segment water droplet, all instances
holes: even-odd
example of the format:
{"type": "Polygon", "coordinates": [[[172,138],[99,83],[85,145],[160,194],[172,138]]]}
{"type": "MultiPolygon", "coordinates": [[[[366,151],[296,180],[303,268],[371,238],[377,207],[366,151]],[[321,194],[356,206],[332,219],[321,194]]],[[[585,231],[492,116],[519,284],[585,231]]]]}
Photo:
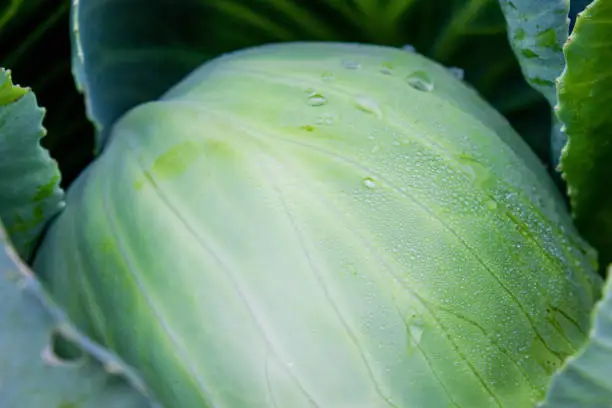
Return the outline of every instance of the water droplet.
{"type": "Polygon", "coordinates": [[[380,72],[385,75],[392,75],[393,65],[392,63],[387,61],[388,62],[383,62],[381,68],[380,67],[380,72]]]}
{"type": "Polygon", "coordinates": [[[406,78],[407,83],[412,87],[417,90],[429,92],[433,90],[434,86],[433,82],[429,76],[425,71],[421,70],[417,70],[408,75],[406,78]]]}
{"type": "Polygon", "coordinates": [[[451,74],[457,78],[457,79],[462,80],[464,79],[464,70],[458,67],[449,67],[448,69],[451,73],[451,74]]]}
{"type": "Polygon", "coordinates": [[[376,115],[379,119],[383,117],[382,112],[377,102],[367,96],[361,95],[355,98],[355,102],[357,107],[362,111],[376,115]]]}
{"type": "Polygon", "coordinates": [[[317,125],[328,125],[326,126],[333,125],[336,121],[336,119],[333,114],[325,113],[318,116],[316,121],[317,125]]]}
{"type": "Polygon", "coordinates": [[[405,51],[413,53],[416,52],[416,48],[413,46],[409,44],[406,44],[402,46],[402,49],[405,51]]]}
{"type": "Polygon", "coordinates": [[[341,61],[341,65],[346,69],[355,70],[361,68],[361,63],[357,61],[344,59],[341,61]]]}
{"type": "Polygon", "coordinates": [[[116,375],[120,375],[124,373],[124,368],[117,362],[113,361],[109,361],[104,364],[103,367],[106,372],[110,374],[116,375]]]}
{"type": "Polygon", "coordinates": [[[362,182],[367,188],[375,188],[376,186],[376,182],[371,177],[367,177],[363,179],[362,182]]]}
{"type": "Polygon", "coordinates": [[[458,159],[460,166],[464,173],[470,177],[474,182],[480,185],[484,185],[491,179],[491,174],[489,170],[482,164],[476,160],[470,157],[463,155],[459,155],[458,159]]]}
{"type": "Polygon", "coordinates": [[[492,210],[496,210],[498,207],[498,205],[496,201],[491,199],[489,200],[487,200],[486,205],[488,209],[492,210]]]}
{"type": "Polygon", "coordinates": [[[331,82],[335,80],[336,76],[334,72],[332,71],[324,71],[321,75],[322,80],[325,82],[331,82]]]}
{"type": "Polygon", "coordinates": [[[320,106],[324,105],[328,102],[327,98],[323,95],[317,92],[313,93],[308,97],[307,102],[310,106],[320,106]]]}

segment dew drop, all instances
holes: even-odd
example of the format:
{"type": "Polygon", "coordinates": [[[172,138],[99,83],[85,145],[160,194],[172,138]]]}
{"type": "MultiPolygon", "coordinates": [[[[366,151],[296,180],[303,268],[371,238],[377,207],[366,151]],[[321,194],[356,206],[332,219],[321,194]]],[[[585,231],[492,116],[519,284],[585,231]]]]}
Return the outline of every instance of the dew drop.
{"type": "Polygon", "coordinates": [[[336,118],[332,114],[326,113],[318,116],[316,121],[317,125],[325,125],[329,126],[334,124],[336,122],[336,118]]]}
{"type": "Polygon", "coordinates": [[[341,65],[346,69],[355,70],[361,68],[361,63],[357,61],[344,59],[341,61],[341,65]]]}
{"type": "Polygon", "coordinates": [[[488,209],[492,210],[496,210],[498,207],[498,205],[496,201],[491,199],[489,200],[487,200],[486,205],[488,209]]]}
{"type": "Polygon", "coordinates": [[[424,70],[418,70],[413,72],[406,77],[406,80],[409,85],[415,89],[422,91],[429,92],[433,90],[434,86],[433,82],[429,76],[424,70]]]}
{"type": "Polygon", "coordinates": [[[371,189],[376,187],[376,182],[371,177],[367,177],[362,180],[363,185],[368,188],[372,188],[371,189]]]}
{"type": "Polygon", "coordinates": [[[307,103],[311,106],[320,106],[324,105],[328,102],[327,98],[323,95],[315,92],[315,93],[310,94],[310,95],[307,100],[307,103]]]}
{"type": "Polygon", "coordinates": [[[385,75],[392,75],[393,71],[393,64],[390,62],[383,62],[379,72],[385,75]]]}
{"type": "Polygon", "coordinates": [[[470,157],[463,155],[458,156],[458,161],[463,172],[467,175],[477,184],[483,186],[487,184],[491,177],[490,171],[482,164],[476,160],[470,157]]]}
{"type": "Polygon", "coordinates": [[[405,51],[412,53],[416,52],[416,48],[412,45],[408,44],[406,44],[402,46],[402,49],[405,51]]]}
{"type": "Polygon", "coordinates": [[[332,71],[324,71],[321,75],[321,79],[325,82],[331,82],[335,80],[336,78],[336,76],[334,72],[332,71]]]}
{"type": "Polygon", "coordinates": [[[103,367],[106,372],[113,375],[118,375],[123,374],[124,370],[124,368],[118,363],[114,361],[109,361],[104,364],[103,367]]]}
{"type": "Polygon", "coordinates": [[[357,107],[362,111],[376,115],[379,119],[383,117],[381,109],[376,101],[367,96],[362,95],[355,97],[355,102],[357,107]]]}
{"type": "Polygon", "coordinates": [[[464,79],[464,70],[458,67],[449,67],[448,69],[452,75],[456,77],[457,79],[462,80],[464,79]]]}
{"type": "Polygon", "coordinates": [[[424,329],[418,320],[414,320],[416,321],[410,323],[407,328],[410,347],[416,347],[420,344],[424,329]]]}

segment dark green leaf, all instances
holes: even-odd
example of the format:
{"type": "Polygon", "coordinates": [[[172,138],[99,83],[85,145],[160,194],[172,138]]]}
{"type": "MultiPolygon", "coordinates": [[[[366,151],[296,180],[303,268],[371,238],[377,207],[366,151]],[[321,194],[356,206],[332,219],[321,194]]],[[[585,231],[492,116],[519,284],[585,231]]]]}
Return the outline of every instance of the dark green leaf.
{"type": "MultiPolygon", "coordinates": [[[[524,75],[530,85],[541,93],[548,101],[551,107],[556,106],[557,100],[555,82],[562,71],[564,66],[562,47],[567,38],[569,27],[569,2],[565,0],[499,0],[500,4],[505,15],[508,27],[508,33],[512,47],[520,63],[524,75]]],[[[568,138],[562,133],[560,123],[553,122],[550,138],[551,162],[556,166],[562,149],[568,138]]]]}
{"type": "Polygon", "coordinates": [[[569,137],[569,142],[562,156],[561,167],[566,181],[576,223],[583,234],[600,252],[601,265],[608,265],[612,260],[612,191],[609,187],[612,176],[612,113],[612,3],[608,1],[596,0],[579,15],[573,32],[564,50],[567,61],[567,67],[560,79],[558,87],[559,99],[558,116],[565,126],[565,130],[569,137]]]}

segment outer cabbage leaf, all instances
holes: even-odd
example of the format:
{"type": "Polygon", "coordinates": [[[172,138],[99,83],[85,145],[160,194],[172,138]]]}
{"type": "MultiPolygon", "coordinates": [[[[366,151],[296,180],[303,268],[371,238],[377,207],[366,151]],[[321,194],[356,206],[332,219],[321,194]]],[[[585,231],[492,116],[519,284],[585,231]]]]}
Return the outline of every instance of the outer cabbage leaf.
{"type": "Polygon", "coordinates": [[[19,254],[26,259],[30,257],[34,247],[38,240],[47,221],[63,207],[63,192],[59,187],[60,174],[56,163],[49,155],[48,151],[40,146],[40,139],[46,134],[42,124],[44,110],[38,107],[35,95],[27,88],[23,88],[13,84],[9,72],[0,67],[0,220],[5,224],[19,254]]]}
{"type": "Polygon", "coordinates": [[[80,87],[84,90],[90,116],[100,130],[98,147],[103,145],[112,124],[130,108],[159,97],[203,62],[226,52],[271,42],[290,41],[352,41],[400,47],[408,43],[424,54],[444,64],[462,69],[466,80],[507,117],[544,160],[548,160],[548,130],[550,123],[544,98],[526,84],[508,43],[504,19],[496,0],[391,0],[387,1],[303,0],[135,0],[128,1],[75,0],[73,11],[74,71],[80,87]]]}
{"type": "Polygon", "coordinates": [[[556,78],[561,74],[564,66],[562,47],[568,37],[569,23],[569,1],[563,0],[548,0],[540,1],[518,0],[499,0],[506,17],[509,35],[513,49],[516,53],[528,82],[536,89],[547,98],[551,106],[555,105],[557,101],[555,83],[556,78]]]}
{"type": "Polygon", "coordinates": [[[609,36],[612,31],[612,4],[604,1],[595,1],[582,12],[577,19],[574,30],[564,49],[567,62],[567,66],[559,80],[558,89],[559,97],[558,116],[564,125],[570,140],[562,155],[561,168],[568,187],[568,191],[576,224],[583,235],[599,251],[602,267],[612,262],[612,193],[609,187],[609,182],[612,177],[612,118],[610,106],[612,105],[612,43],[609,36]]]}
{"type": "Polygon", "coordinates": [[[71,408],[143,408],[151,406],[143,395],[129,387],[122,379],[106,372],[99,363],[87,353],[75,360],[65,361],[54,353],[53,340],[57,335],[85,347],[109,367],[122,368],[121,362],[78,332],[66,318],[64,314],[46,295],[27,266],[23,264],[9,242],[0,222],[0,404],[3,408],[44,407],[71,408]]]}
{"type": "MultiPolygon", "coordinates": [[[[522,0],[500,0],[508,25],[508,34],[514,51],[521,65],[523,73],[529,84],[545,96],[552,108],[556,105],[557,101],[555,82],[563,70],[564,62],[562,47],[568,37],[569,25],[570,21],[568,17],[570,2],[566,0],[546,0],[542,1],[522,0]]],[[[567,136],[563,133],[560,123],[555,120],[550,133],[551,155],[550,161],[557,166],[563,148],[567,141],[567,136]]]]}
{"type": "Polygon", "coordinates": [[[160,401],[168,407],[427,407],[528,407],[541,398],[553,372],[582,345],[589,327],[589,313],[600,291],[592,252],[578,236],[561,200],[542,165],[502,117],[444,67],[414,53],[392,48],[349,44],[295,43],[256,48],[224,56],[203,66],[155,102],[131,110],[115,126],[105,151],[68,191],[67,206],[48,232],[35,260],[35,269],[78,324],[140,371],[160,401]]]}

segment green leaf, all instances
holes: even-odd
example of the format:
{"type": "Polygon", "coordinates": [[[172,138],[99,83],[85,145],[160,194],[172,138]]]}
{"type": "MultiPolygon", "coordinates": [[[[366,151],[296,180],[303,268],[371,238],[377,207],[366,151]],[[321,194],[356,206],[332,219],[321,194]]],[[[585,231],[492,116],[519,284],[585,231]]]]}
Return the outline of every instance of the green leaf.
{"type": "MultiPolygon", "coordinates": [[[[513,49],[518,59],[527,82],[544,96],[552,107],[556,105],[557,99],[555,83],[564,66],[562,47],[568,37],[569,23],[569,0],[499,0],[508,25],[508,35],[513,49]]],[[[551,161],[555,166],[558,162],[561,151],[567,140],[562,131],[559,123],[553,121],[551,136],[551,161]]]]}
{"type": "MultiPolygon", "coordinates": [[[[594,313],[594,324],[591,330],[589,339],[581,351],[575,356],[568,358],[564,367],[554,375],[545,400],[539,407],[544,408],[609,408],[612,403],[612,377],[609,372],[612,365],[612,279],[608,278],[605,289],[605,296],[596,306],[594,313]]],[[[612,267],[608,267],[608,276],[612,276],[612,267]]]]}
{"type": "Polygon", "coordinates": [[[46,295],[28,267],[24,265],[10,245],[4,230],[0,223],[0,382],[1,386],[0,405],[4,408],[56,407],[61,408],[143,408],[151,406],[149,401],[140,393],[133,389],[120,377],[106,372],[98,362],[84,352],[66,359],[60,357],[54,344],[77,344],[103,361],[107,369],[123,372],[136,385],[142,388],[137,378],[127,369],[123,363],[107,351],[96,345],[74,329],[63,313],[46,295]]]}
{"type": "Polygon", "coordinates": [[[12,83],[10,72],[0,68],[0,218],[7,227],[8,232],[20,256],[28,260],[47,221],[59,212],[64,204],[63,200],[64,192],[59,188],[60,174],[56,162],[49,156],[48,151],[40,146],[40,139],[46,134],[42,124],[44,110],[38,106],[34,95],[29,89],[20,87],[12,83]]]}
{"type": "Polygon", "coordinates": [[[559,95],[558,116],[565,126],[565,131],[569,136],[569,142],[562,155],[561,168],[567,184],[576,224],[586,239],[600,251],[600,264],[604,266],[612,262],[612,191],[609,187],[612,176],[612,116],[609,111],[612,104],[612,2],[596,0],[579,15],[573,32],[564,50],[567,61],[567,66],[559,81],[558,90],[559,95]]]}

